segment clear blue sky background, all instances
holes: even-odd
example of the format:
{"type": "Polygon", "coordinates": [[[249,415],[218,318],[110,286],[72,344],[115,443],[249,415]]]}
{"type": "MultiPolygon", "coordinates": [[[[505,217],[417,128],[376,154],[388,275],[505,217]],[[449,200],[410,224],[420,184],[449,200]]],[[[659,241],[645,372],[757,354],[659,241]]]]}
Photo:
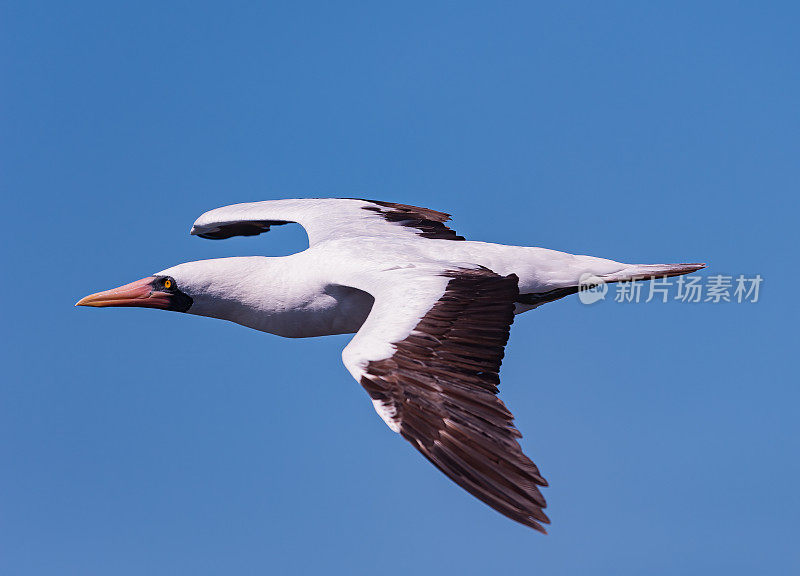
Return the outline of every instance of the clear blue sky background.
{"type": "Polygon", "coordinates": [[[797,344],[797,227],[800,174],[800,10],[795,3],[435,3],[129,3],[3,2],[0,10],[2,243],[2,384],[0,388],[0,574],[23,575],[497,573],[572,575],[785,574],[800,569],[797,344]],[[234,202],[308,196],[357,196],[417,204],[454,213],[456,230],[473,239],[547,247],[634,262],[708,261],[710,274],[760,274],[765,278],[759,304],[580,304],[574,296],[517,319],[503,370],[502,397],[516,414],[525,447],[549,480],[550,535],[542,536],[499,515],[452,484],[386,427],[339,360],[347,337],[289,341],[219,321],[149,310],[73,309],[78,297],[136,279],[182,261],[222,256],[291,253],[307,241],[301,229],[279,228],[267,236],[213,243],[188,236],[191,221],[208,209],[234,202]]]}

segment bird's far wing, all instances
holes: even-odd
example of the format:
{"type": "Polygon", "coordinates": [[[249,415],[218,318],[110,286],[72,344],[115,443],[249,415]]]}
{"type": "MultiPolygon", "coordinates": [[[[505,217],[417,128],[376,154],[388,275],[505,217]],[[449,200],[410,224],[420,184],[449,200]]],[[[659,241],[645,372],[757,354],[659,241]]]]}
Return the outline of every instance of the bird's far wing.
{"type": "Polygon", "coordinates": [[[345,366],[368,392],[378,413],[393,431],[398,432],[438,468],[463,488],[509,518],[545,533],[541,523],[550,523],[543,511],[546,503],[538,488],[547,484],[536,466],[522,451],[518,441],[521,435],[513,424],[513,416],[498,397],[499,371],[514,314],[514,302],[518,294],[518,278],[514,275],[502,277],[486,269],[471,270],[461,269],[369,287],[376,301],[365,323],[343,352],[345,366]]]}
{"type": "Polygon", "coordinates": [[[210,239],[223,239],[235,236],[250,236],[269,231],[271,226],[297,222],[306,229],[311,245],[327,240],[342,238],[367,237],[417,237],[453,240],[465,240],[444,224],[449,218],[449,214],[407,205],[357,199],[329,199],[316,199],[272,200],[232,205],[211,210],[200,216],[192,227],[191,234],[210,239]]]}

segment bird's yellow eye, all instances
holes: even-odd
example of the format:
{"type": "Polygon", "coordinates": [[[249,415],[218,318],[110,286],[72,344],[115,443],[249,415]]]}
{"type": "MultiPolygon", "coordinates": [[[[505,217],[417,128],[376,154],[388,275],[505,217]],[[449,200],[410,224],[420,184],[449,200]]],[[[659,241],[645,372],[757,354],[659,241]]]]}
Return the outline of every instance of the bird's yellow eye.
{"type": "Polygon", "coordinates": [[[168,289],[172,287],[172,281],[169,279],[165,279],[164,282],[164,287],[168,289]]]}

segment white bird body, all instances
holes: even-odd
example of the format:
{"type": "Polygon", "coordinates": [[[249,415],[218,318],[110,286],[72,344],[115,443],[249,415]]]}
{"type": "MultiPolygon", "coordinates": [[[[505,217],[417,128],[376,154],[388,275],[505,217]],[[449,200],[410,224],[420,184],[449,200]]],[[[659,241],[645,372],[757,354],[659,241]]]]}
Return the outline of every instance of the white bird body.
{"type": "Polygon", "coordinates": [[[508,517],[543,532],[545,502],[537,487],[547,485],[535,465],[522,453],[512,415],[496,396],[499,369],[513,316],[578,291],[581,285],[684,274],[703,268],[702,264],[634,265],[540,248],[466,241],[443,224],[450,216],[424,208],[358,199],[270,200],[224,207],[205,213],[194,223],[192,234],[213,239],[264,233],[272,226],[297,221],[308,231],[309,249],[286,257],[248,257],[213,259],[181,264],[124,287],[86,297],[78,304],[96,306],[144,306],[164,308],[232,321],[257,330],[291,338],[357,333],[342,353],[345,366],[368,392],[378,413],[392,430],[399,433],[455,482],[508,517]]]}
{"type": "Polygon", "coordinates": [[[319,265],[318,257],[324,250],[307,251],[285,257],[256,257],[225,258],[185,263],[163,271],[157,274],[174,277],[182,288],[193,294],[193,303],[188,313],[232,321],[257,330],[291,338],[309,337],[356,332],[371,309],[372,297],[358,289],[334,283],[319,265]]]}
{"type": "MultiPolygon", "coordinates": [[[[547,292],[553,289],[578,286],[582,275],[609,276],[632,267],[614,261],[533,247],[522,247],[470,241],[459,242],[411,238],[392,239],[388,242],[366,237],[324,241],[302,252],[283,257],[239,257],[197,261],[174,266],[157,273],[186,279],[181,284],[203,286],[195,293],[210,296],[207,307],[202,296],[196,300],[189,313],[229,320],[251,328],[285,337],[310,337],[357,332],[372,307],[373,299],[366,289],[383,283],[393,284],[400,278],[405,281],[455,268],[486,268],[502,275],[517,274],[521,294],[547,292]]],[[[516,314],[537,306],[516,303],[516,314]]]]}

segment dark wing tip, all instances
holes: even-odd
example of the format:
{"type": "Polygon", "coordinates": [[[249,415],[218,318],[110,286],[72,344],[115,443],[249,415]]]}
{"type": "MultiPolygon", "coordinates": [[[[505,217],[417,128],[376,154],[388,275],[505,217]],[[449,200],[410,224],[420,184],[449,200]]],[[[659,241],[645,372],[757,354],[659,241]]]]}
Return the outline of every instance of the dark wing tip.
{"type": "Polygon", "coordinates": [[[442,212],[422,207],[397,203],[373,200],[363,200],[382,207],[401,212],[404,212],[410,215],[412,214],[419,218],[436,222],[443,223],[450,220],[451,215],[447,213],[442,212]]]}
{"type": "Polygon", "coordinates": [[[543,533],[550,521],[543,511],[547,504],[539,489],[547,484],[536,465],[523,453],[518,441],[520,434],[513,425],[513,416],[497,396],[498,372],[514,315],[514,302],[518,296],[518,278],[513,275],[502,277],[486,269],[448,271],[442,275],[450,278],[444,293],[420,320],[411,334],[395,344],[395,353],[389,358],[369,362],[361,383],[373,399],[391,406],[400,434],[437,468],[462,488],[508,518],[543,533]]]}
{"type": "MultiPolygon", "coordinates": [[[[539,523],[533,520],[529,521],[531,522],[525,524],[525,525],[530,527],[539,532],[545,535],[549,534],[548,533],[547,529],[546,529],[539,523]]],[[[547,522],[548,525],[549,523],[549,518],[547,522]]]]}
{"type": "Polygon", "coordinates": [[[273,220],[255,220],[226,223],[219,223],[207,226],[193,226],[189,234],[198,236],[202,238],[217,240],[230,238],[236,236],[255,236],[269,231],[271,226],[287,224],[290,222],[273,220]]]}
{"type": "Polygon", "coordinates": [[[432,239],[442,239],[460,241],[466,240],[443,223],[450,219],[450,214],[433,210],[426,208],[409,205],[373,200],[360,199],[375,206],[364,206],[364,209],[381,214],[387,221],[408,227],[415,228],[420,236],[432,239]]]}

